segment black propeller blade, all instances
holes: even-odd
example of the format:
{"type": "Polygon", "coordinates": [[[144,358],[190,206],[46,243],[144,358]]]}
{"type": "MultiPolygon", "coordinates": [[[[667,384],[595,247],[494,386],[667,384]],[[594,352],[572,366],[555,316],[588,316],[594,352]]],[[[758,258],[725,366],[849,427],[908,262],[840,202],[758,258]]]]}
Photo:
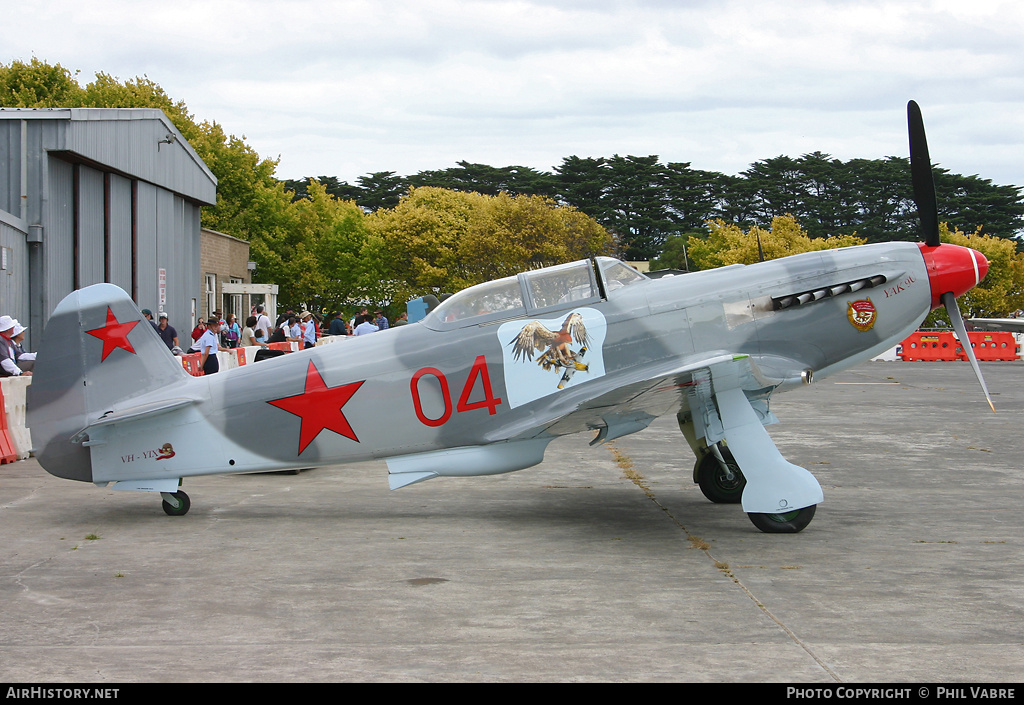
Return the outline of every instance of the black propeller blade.
{"type": "MultiPolygon", "coordinates": [[[[921,110],[917,103],[911,99],[907,106],[910,149],[911,171],[914,200],[918,210],[926,245],[933,247],[940,246],[938,215],[933,174],[921,110]]],[[[995,412],[990,396],[953,293],[947,292],[941,294],[941,299],[951,323],[964,349],[991,408],[995,412]]]]}
{"type": "Polygon", "coordinates": [[[912,100],[907,105],[910,148],[911,171],[914,200],[917,207],[926,245],[936,247],[940,245],[937,206],[933,175],[921,110],[917,103],[912,100]]]}

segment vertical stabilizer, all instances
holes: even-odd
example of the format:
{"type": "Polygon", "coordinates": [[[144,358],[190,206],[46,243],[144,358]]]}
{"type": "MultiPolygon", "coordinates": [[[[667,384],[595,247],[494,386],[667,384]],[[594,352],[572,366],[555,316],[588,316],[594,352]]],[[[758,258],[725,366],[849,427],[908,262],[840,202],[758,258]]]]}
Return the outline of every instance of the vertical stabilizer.
{"type": "Polygon", "coordinates": [[[186,385],[190,378],[128,295],[119,287],[109,284],[96,284],[71,293],[60,302],[46,324],[28,392],[27,420],[35,447],[34,452],[41,465],[52,474],[70,479],[92,481],[89,449],[70,439],[109,412],[138,403],[139,398],[174,385],[186,385]]]}

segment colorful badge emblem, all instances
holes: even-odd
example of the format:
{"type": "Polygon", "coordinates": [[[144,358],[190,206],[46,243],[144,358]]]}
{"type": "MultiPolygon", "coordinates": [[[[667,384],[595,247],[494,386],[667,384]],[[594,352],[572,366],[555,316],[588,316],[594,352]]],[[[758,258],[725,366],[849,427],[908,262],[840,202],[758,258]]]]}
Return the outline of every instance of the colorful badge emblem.
{"type": "Polygon", "coordinates": [[[854,327],[861,331],[869,331],[873,326],[877,317],[877,310],[869,298],[848,303],[847,315],[850,322],[854,327]]]}

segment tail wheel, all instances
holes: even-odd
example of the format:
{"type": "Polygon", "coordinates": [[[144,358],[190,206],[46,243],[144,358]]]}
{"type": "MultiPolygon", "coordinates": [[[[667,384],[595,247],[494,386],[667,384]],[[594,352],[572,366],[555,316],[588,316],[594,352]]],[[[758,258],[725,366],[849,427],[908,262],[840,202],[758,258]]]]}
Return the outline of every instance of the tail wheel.
{"type": "Polygon", "coordinates": [[[170,516],[183,516],[190,510],[190,500],[187,494],[180,490],[172,494],[166,493],[161,493],[164,498],[162,503],[162,507],[165,513],[170,516]]]}
{"type": "Polygon", "coordinates": [[[722,455],[728,467],[728,473],[721,465],[713,453],[709,452],[698,462],[697,477],[699,486],[706,498],[715,503],[735,504],[740,502],[746,481],[739,467],[730,451],[725,448],[721,448],[722,455]]]}
{"type": "Polygon", "coordinates": [[[788,512],[775,514],[765,513],[747,513],[751,521],[760,531],[767,533],[796,533],[802,531],[813,519],[816,509],[816,504],[811,506],[788,512]]]}

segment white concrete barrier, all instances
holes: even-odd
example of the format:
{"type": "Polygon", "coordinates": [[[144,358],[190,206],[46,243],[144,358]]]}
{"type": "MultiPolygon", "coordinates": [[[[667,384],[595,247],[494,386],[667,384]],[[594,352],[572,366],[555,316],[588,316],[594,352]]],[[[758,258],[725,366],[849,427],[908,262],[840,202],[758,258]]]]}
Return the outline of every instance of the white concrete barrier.
{"type": "Polygon", "coordinates": [[[234,352],[228,352],[218,351],[217,353],[219,369],[221,371],[232,369],[238,366],[237,363],[237,359],[234,352]]]}

